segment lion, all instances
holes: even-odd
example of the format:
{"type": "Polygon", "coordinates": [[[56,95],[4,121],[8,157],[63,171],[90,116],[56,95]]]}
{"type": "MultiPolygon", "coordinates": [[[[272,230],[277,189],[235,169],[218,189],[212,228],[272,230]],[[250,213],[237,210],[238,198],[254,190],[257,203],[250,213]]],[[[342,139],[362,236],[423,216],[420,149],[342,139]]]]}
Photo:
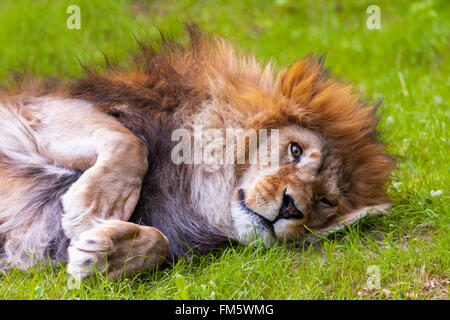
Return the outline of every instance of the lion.
{"type": "MultiPolygon", "coordinates": [[[[108,63],[105,71],[87,67],[84,77],[50,84],[38,81],[3,92],[0,97],[0,257],[3,270],[13,267],[25,270],[39,262],[67,263],[67,272],[78,280],[91,276],[96,268],[109,277],[116,278],[150,270],[167,260],[204,252],[234,242],[247,245],[261,240],[267,247],[283,242],[296,244],[320,238],[368,215],[387,213],[391,204],[384,189],[393,168],[393,160],[387,153],[376,129],[379,118],[375,113],[380,103],[370,104],[350,85],[334,79],[324,67],[324,58],[310,55],[293,63],[290,67],[276,71],[273,62],[262,63],[253,54],[236,49],[230,41],[204,32],[189,24],[186,28],[189,40],[185,45],[164,37],[156,44],[137,41],[142,53],[130,71],[108,63]],[[179,141],[173,140],[173,132],[180,128],[192,133],[196,125],[222,133],[229,128],[240,129],[246,144],[230,155],[235,158],[251,152],[249,130],[270,132],[269,137],[260,141],[257,150],[265,144],[278,154],[277,163],[254,162],[232,163],[175,163],[172,151],[179,141]]],[[[216,142],[210,139],[203,142],[205,147],[216,142]]]]}

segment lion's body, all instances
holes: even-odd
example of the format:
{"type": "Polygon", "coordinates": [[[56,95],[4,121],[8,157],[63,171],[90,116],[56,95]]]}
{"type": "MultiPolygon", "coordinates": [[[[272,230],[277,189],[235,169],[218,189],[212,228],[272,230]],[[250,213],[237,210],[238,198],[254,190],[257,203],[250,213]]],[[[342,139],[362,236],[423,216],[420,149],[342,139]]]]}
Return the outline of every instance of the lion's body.
{"type": "MultiPolygon", "coordinates": [[[[52,133],[43,131],[38,123],[47,120],[31,112],[40,108],[51,109],[53,105],[69,113],[74,113],[80,119],[88,115],[83,112],[82,104],[88,108],[93,108],[92,104],[85,101],[48,96],[36,98],[27,97],[26,104],[16,97],[2,104],[0,122],[10,124],[0,128],[1,143],[0,152],[9,158],[2,158],[0,174],[0,204],[1,220],[0,231],[3,235],[0,250],[0,255],[7,256],[18,266],[27,266],[29,261],[25,252],[30,252],[39,259],[47,257],[64,262],[67,261],[67,247],[69,242],[61,226],[61,218],[64,212],[60,198],[90,165],[82,163],[76,164],[53,155],[48,145],[48,138],[44,135],[52,133]],[[30,116],[36,116],[34,125],[30,116]],[[23,114],[29,114],[28,119],[23,114]]],[[[228,222],[221,224],[216,221],[209,224],[206,217],[198,214],[199,209],[191,198],[189,183],[197,179],[202,183],[203,191],[208,179],[202,176],[202,172],[190,170],[173,164],[170,158],[171,142],[170,138],[172,118],[168,117],[163,121],[147,118],[151,124],[147,124],[149,131],[142,130],[138,135],[145,135],[149,142],[149,167],[143,180],[141,198],[129,220],[141,224],[156,227],[168,237],[171,244],[171,256],[180,256],[191,250],[203,252],[227,242],[228,222]]],[[[215,193],[213,207],[204,210],[227,210],[230,190],[223,190],[226,197],[220,200],[215,193]]],[[[227,187],[235,172],[223,172],[223,185],[227,187]]],[[[76,148],[76,143],[72,143],[67,151],[74,152],[72,148],[76,148]]],[[[55,131],[65,130],[55,123],[55,131]]],[[[218,173],[213,180],[221,179],[218,173]]],[[[67,141],[62,140],[61,144],[66,145],[67,141]]]]}
{"type": "Polygon", "coordinates": [[[26,268],[29,263],[26,251],[42,260],[48,255],[54,259],[75,261],[78,256],[86,257],[77,266],[71,265],[72,274],[90,274],[82,266],[94,258],[85,255],[99,250],[82,243],[89,233],[100,239],[104,232],[110,235],[115,249],[126,236],[111,236],[115,227],[108,225],[110,220],[129,221],[122,226],[133,234],[146,235],[164,249],[146,248],[163,256],[167,253],[163,241],[170,243],[170,256],[180,256],[189,251],[205,251],[232,240],[247,242],[245,234],[249,227],[248,213],[268,208],[256,224],[274,221],[272,233],[281,238],[295,240],[304,234],[303,224],[307,221],[315,228],[329,227],[339,222],[324,217],[331,212],[315,206],[315,193],[329,193],[334,207],[344,215],[362,207],[385,203],[384,184],[393,165],[375,138],[374,107],[361,108],[358,95],[351,94],[351,88],[331,80],[324,80],[321,63],[305,59],[280,72],[276,80],[271,64],[263,68],[253,56],[239,56],[227,42],[220,39],[209,40],[197,30],[190,28],[190,47],[184,48],[170,42],[163,42],[158,52],[143,46],[143,59],[132,72],[114,69],[103,74],[89,71],[86,77],[45,91],[42,86],[3,95],[0,106],[0,256],[13,265],[26,268]],[[288,164],[276,171],[267,167],[240,165],[175,164],[171,157],[173,131],[179,128],[192,130],[197,124],[223,132],[228,128],[238,128],[243,130],[281,128],[281,144],[287,145],[294,137],[305,140],[303,162],[296,166],[288,164]],[[267,203],[278,203],[287,189],[293,197],[292,207],[302,208],[301,219],[272,219],[267,203]],[[252,190],[244,190],[250,184],[254,190],[264,189],[265,204],[253,199],[252,190]],[[246,211],[241,220],[240,206],[248,195],[246,211]],[[153,229],[137,229],[136,224],[151,226],[159,230],[165,237],[153,229]],[[303,175],[289,177],[293,169],[302,171],[303,175]],[[74,244],[67,255],[69,243],[74,244]]]}

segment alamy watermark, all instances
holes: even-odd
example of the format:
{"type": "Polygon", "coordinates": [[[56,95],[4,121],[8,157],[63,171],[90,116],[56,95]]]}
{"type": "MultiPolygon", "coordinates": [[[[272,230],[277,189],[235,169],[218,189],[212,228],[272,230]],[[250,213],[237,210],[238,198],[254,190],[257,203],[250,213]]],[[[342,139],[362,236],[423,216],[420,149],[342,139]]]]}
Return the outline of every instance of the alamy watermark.
{"type": "Polygon", "coordinates": [[[381,11],[379,6],[377,5],[371,5],[367,7],[366,12],[369,15],[366,21],[366,27],[370,30],[377,29],[381,29],[381,11]]]}
{"type": "Polygon", "coordinates": [[[371,290],[380,289],[381,287],[381,274],[380,267],[376,265],[371,265],[367,267],[366,273],[368,277],[366,283],[366,289],[371,290]]]}
{"type": "Polygon", "coordinates": [[[205,129],[200,125],[195,125],[193,130],[183,129],[177,129],[172,132],[171,141],[176,143],[171,152],[171,160],[176,164],[204,164],[208,165],[247,164],[260,164],[265,165],[278,166],[279,162],[279,129],[245,129],[228,128],[223,130],[217,129],[205,129]]]}
{"type": "Polygon", "coordinates": [[[75,5],[69,5],[66,9],[66,13],[70,15],[67,19],[66,21],[66,25],[68,29],[81,29],[81,10],[79,6],[75,5]]]}

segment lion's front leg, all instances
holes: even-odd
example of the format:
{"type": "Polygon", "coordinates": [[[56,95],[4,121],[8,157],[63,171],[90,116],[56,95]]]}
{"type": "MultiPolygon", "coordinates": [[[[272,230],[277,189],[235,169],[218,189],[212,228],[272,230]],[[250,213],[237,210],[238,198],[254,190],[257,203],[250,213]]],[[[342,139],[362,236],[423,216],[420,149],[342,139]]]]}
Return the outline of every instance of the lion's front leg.
{"type": "Polygon", "coordinates": [[[97,159],[94,165],[82,174],[77,182],[73,184],[62,198],[62,202],[65,213],[62,219],[62,225],[67,236],[71,239],[77,239],[80,233],[92,228],[98,219],[114,219],[127,221],[131,215],[138,201],[144,175],[147,169],[147,151],[141,140],[132,135],[119,135],[115,133],[105,132],[106,141],[99,148],[97,159]]]}
{"type": "Polygon", "coordinates": [[[158,230],[148,227],[144,227],[124,221],[129,219],[138,201],[143,177],[147,168],[147,152],[134,137],[121,136],[122,142],[111,134],[110,140],[99,154],[96,163],[83,174],[77,182],[73,184],[62,198],[65,213],[62,218],[62,225],[66,234],[72,240],[68,251],[69,261],[67,271],[78,280],[92,274],[94,265],[102,272],[114,278],[120,275],[128,275],[136,271],[146,271],[161,263],[167,254],[168,241],[158,230]]]}
{"type": "Polygon", "coordinates": [[[161,232],[154,228],[150,227],[140,226],[132,223],[115,220],[107,220],[98,224],[89,230],[82,232],[76,240],[72,242],[68,250],[69,257],[70,261],[67,270],[69,273],[79,280],[91,275],[94,265],[102,273],[113,279],[121,277],[127,277],[136,272],[147,271],[162,263],[167,255],[169,250],[169,244],[168,240],[161,232]]]}

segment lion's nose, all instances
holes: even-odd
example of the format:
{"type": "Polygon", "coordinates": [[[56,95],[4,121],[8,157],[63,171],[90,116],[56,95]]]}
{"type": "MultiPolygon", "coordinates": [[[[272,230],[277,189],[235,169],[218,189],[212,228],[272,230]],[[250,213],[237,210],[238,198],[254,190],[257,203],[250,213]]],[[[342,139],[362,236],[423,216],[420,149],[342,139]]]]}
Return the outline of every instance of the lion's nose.
{"type": "Polygon", "coordinates": [[[292,218],[300,219],[304,218],[304,214],[295,206],[293,198],[288,194],[285,192],[283,196],[283,202],[276,220],[283,219],[294,219],[292,218]]]}

